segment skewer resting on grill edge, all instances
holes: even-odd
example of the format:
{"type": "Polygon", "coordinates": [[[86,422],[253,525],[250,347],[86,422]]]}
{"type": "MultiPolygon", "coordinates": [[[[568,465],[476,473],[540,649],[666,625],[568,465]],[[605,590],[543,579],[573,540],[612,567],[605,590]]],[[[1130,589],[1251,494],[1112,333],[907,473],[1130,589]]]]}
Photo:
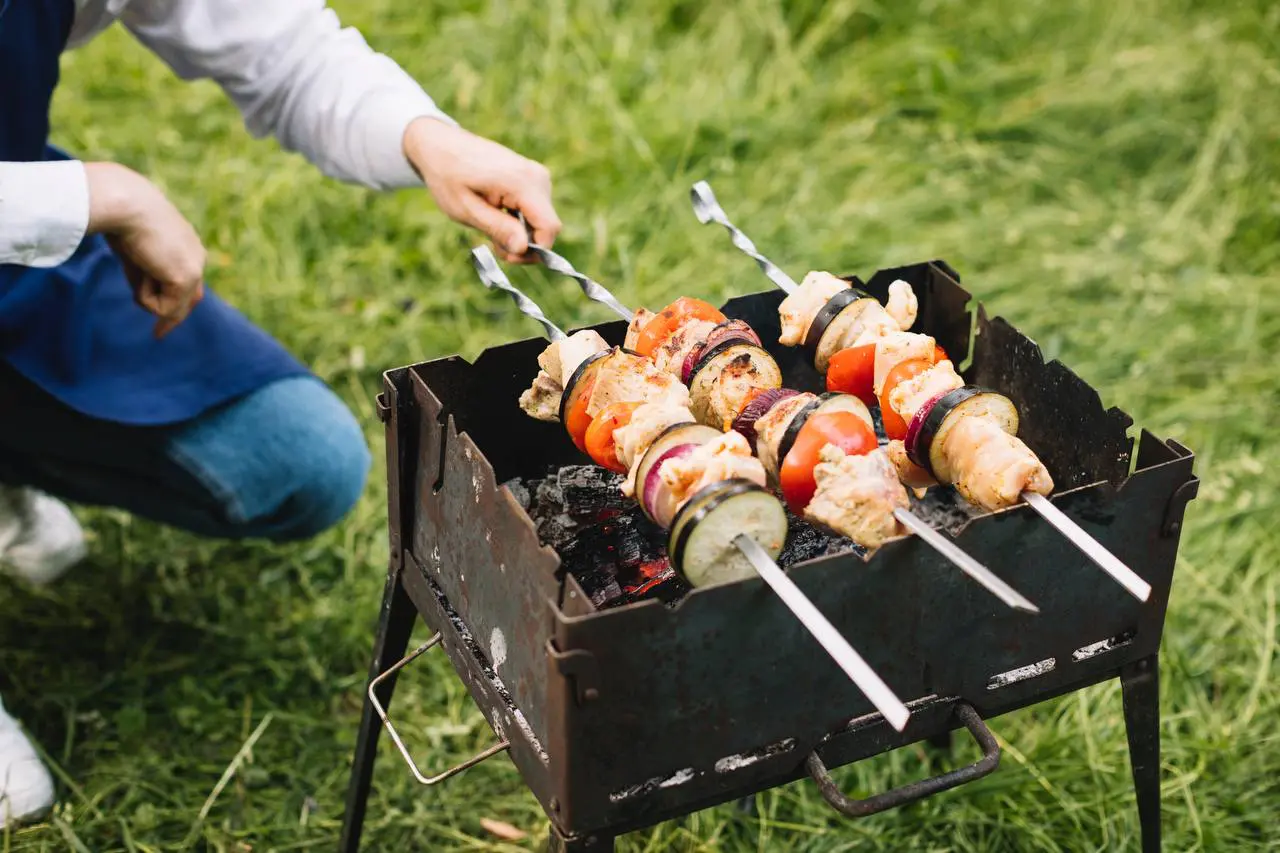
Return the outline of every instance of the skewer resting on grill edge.
{"type": "MultiPolygon", "coordinates": [[[[1008,606],[1030,613],[1039,613],[1038,607],[983,565],[921,519],[905,508],[899,507],[893,510],[894,517],[905,527],[918,535],[921,539],[1008,606]]],[[[573,268],[564,258],[540,247],[535,250],[543,260],[554,259],[555,263],[547,263],[548,267],[577,281],[583,292],[588,298],[607,306],[623,319],[630,322],[635,313],[624,306],[604,287],[573,268]]],[[[786,276],[778,270],[779,275],[786,276]]]]}
{"type": "MultiPolygon", "coordinates": [[[[763,547],[745,534],[739,534],[731,540],[753,568],[890,724],[899,732],[905,729],[910,713],[905,705],[781,569],[763,547]]],[[[566,334],[547,319],[538,306],[510,283],[487,247],[479,247],[472,251],[473,264],[486,287],[502,290],[510,294],[521,312],[542,324],[550,340],[563,340],[566,334]]],[[[680,570],[673,559],[673,568],[680,570]]]]}
{"type": "MultiPolygon", "coordinates": [[[[1138,600],[1146,602],[1151,592],[1150,585],[1062,512],[1046,496],[1030,491],[1025,491],[1020,494],[1022,500],[1138,600]]],[[[790,295],[798,288],[796,282],[760,253],[751,240],[741,230],[731,223],[706,180],[693,184],[690,195],[696,218],[703,224],[714,222],[724,226],[731,233],[733,245],[752,258],[774,284],[790,295]]]]}

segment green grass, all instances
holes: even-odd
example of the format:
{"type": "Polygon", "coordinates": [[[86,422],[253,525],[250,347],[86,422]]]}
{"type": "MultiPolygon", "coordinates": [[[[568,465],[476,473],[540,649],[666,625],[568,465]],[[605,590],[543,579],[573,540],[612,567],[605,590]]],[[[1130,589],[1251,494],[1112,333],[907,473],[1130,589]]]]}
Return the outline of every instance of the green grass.
{"type": "MultiPolygon", "coordinates": [[[[343,0],[336,9],[403,64],[464,124],[547,163],[555,173],[565,255],[636,303],[655,305],[686,291],[718,299],[766,285],[719,233],[696,225],[687,204],[687,186],[704,176],[755,241],[794,274],[814,267],[849,273],[942,256],[960,270],[972,290],[1149,428],[1193,447],[1203,486],[1189,513],[1163,645],[1161,690],[1166,850],[1274,850],[1280,797],[1280,689],[1276,685],[1280,445],[1273,436],[1280,405],[1280,99],[1280,8],[1269,2],[979,0],[790,2],[506,3],[343,0]]],[[[385,474],[380,460],[361,505],[341,527],[298,547],[208,543],[109,511],[89,512],[94,560],[46,593],[0,581],[0,660],[5,702],[29,724],[59,776],[60,805],[45,822],[0,835],[0,851],[333,850],[385,566],[385,474]],[[214,798],[218,781],[253,733],[257,744],[214,798]]],[[[330,181],[270,142],[253,142],[214,85],[182,83],[118,29],[67,60],[55,111],[56,140],[85,157],[119,159],[157,179],[197,225],[211,251],[210,282],[311,364],[355,407],[379,456],[383,445],[372,402],[383,369],[531,335],[534,331],[476,284],[465,254],[476,238],[447,222],[421,191],[378,196],[330,181]]],[[[782,850],[1076,851],[1136,849],[1137,827],[1117,684],[1107,684],[996,721],[1007,756],[993,777],[919,805],[853,823],[833,816],[808,782],[764,794],[758,820],[724,807],[628,837],[623,851],[782,850]]],[[[367,831],[368,850],[531,849],[548,824],[507,759],[497,759],[428,792],[413,783],[388,747],[379,768],[367,831]],[[531,832],[525,846],[499,846],[478,824],[489,815],[531,832]]],[[[439,659],[401,683],[398,712],[436,767],[472,752],[491,736],[458,680],[439,659]]],[[[839,773],[846,790],[877,791],[938,769],[936,760],[910,748],[839,773]]],[[[605,319],[570,286],[518,272],[564,325],[605,319]]]]}

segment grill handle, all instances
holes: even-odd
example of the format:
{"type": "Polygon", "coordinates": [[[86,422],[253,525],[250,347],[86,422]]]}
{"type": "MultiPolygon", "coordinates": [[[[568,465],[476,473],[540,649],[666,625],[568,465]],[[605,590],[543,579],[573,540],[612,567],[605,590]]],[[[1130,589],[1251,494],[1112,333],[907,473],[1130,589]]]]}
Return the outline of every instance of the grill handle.
{"type": "Polygon", "coordinates": [[[986,776],[996,769],[1000,760],[1001,750],[993,734],[970,705],[958,701],[953,710],[983,750],[983,757],[975,763],[860,800],[849,798],[841,792],[815,750],[807,758],[806,767],[827,803],[837,811],[848,817],[856,818],[868,816],[913,802],[986,776]]]}
{"type": "Polygon", "coordinates": [[[427,776],[421,771],[409,752],[388,716],[387,712],[376,694],[376,689],[379,684],[415,659],[441,642],[442,634],[438,632],[427,641],[381,674],[371,680],[367,690],[367,695],[384,726],[417,781],[424,785],[435,785],[509,748],[511,743],[505,739],[464,762],[435,776],[427,776]]]}

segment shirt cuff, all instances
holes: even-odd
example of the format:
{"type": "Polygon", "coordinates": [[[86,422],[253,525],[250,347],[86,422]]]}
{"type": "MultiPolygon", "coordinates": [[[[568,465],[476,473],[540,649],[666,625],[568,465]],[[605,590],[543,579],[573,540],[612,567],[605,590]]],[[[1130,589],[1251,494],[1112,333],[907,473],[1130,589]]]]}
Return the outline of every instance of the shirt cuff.
{"type": "Polygon", "coordinates": [[[76,160],[47,162],[0,162],[0,263],[10,263],[30,267],[54,267],[68,260],[84,239],[89,221],[89,192],[83,163],[76,160]]]}
{"type": "Polygon", "coordinates": [[[408,127],[414,120],[424,117],[436,119],[453,126],[459,126],[455,120],[443,112],[424,91],[378,96],[364,106],[360,120],[366,132],[365,150],[368,156],[368,172],[379,189],[398,189],[423,186],[423,181],[404,153],[404,136],[408,127]]]}

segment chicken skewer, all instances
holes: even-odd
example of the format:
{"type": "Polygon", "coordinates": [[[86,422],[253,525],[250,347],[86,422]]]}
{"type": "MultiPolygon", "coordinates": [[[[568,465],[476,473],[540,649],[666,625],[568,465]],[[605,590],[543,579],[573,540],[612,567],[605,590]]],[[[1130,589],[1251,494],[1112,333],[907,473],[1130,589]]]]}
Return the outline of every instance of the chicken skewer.
{"type": "MultiPolygon", "coordinates": [[[[1026,486],[1010,496],[992,495],[986,500],[973,490],[960,489],[967,499],[986,509],[995,509],[1021,501],[1028,505],[1138,600],[1147,601],[1152,587],[1055,506],[1046,496],[1053,489],[1052,481],[1042,464],[1016,437],[1016,409],[1011,420],[1005,419],[997,432],[968,422],[954,437],[953,447],[966,447],[966,437],[975,457],[981,448],[991,448],[1002,457],[1024,463],[1017,468],[1026,486]]],[[[803,340],[813,353],[816,368],[826,375],[833,353],[822,345],[828,327],[851,304],[870,297],[831,275],[812,273],[799,285],[764,257],[742,231],[729,221],[707,182],[699,181],[690,192],[695,215],[702,224],[717,222],[731,231],[734,245],[757,262],[770,280],[789,294],[779,311],[783,315],[784,339],[790,330],[795,344],[803,340]]],[[[882,344],[873,351],[875,391],[889,388],[889,361],[895,366],[919,359],[921,354],[906,351],[928,336],[912,336],[905,331],[915,318],[915,298],[904,281],[890,286],[890,305],[879,309],[882,338],[895,334],[903,351],[882,360],[882,344]]],[[[935,471],[918,471],[922,467],[909,448],[891,444],[890,453],[901,473],[922,475],[916,485],[929,485],[935,471]]],[[[885,406],[886,396],[879,397],[887,431],[893,416],[908,421],[937,398],[920,399],[907,415],[901,411],[905,402],[899,393],[897,405],[885,406]]],[[[1009,478],[1013,472],[984,469],[976,461],[965,469],[976,480],[1002,475],[1009,478]]],[[[955,373],[944,354],[919,372],[955,373]]],[[[861,340],[875,339],[877,329],[867,329],[867,321],[849,312],[864,331],[861,340]]],[[[887,395],[891,401],[897,391],[890,388],[887,395]]],[[[841,335],[833,335],[835,346],[839,346],[841,335]]],[[[844,337],[847,342],[857,329],[852,329],[844,337]]],[[[932,444],[945,444],[938,435],[932,444]]],[[[951,390],[963,387],[963,380],[951,390]]]]}
{"type": "MultiPolygon", "coordinates": [[[[745,559],[747,564],[775,593],[889,723],[899,732],[903,731],[911,714],[905,705],[774,561],[785,537],[786,517],[777,501],[759,489],[759,496],[769,498],[782,516],[783,537],[775,537],[766,550],[747,524],[745,532],[735,533],[729,541],[745,559]]],[[[718,507],[759,487],[749,481],[733,479],[691,490],[681,507],[673,506],[670,527],[675,547],[669,549],[674,567],[696,586],[707,578],[685,575],[693,527],[701,523],[718,507]]],[[[472,251],[473,263],[484,285],[509,293],[521,311],[541,323],[553,345],[547,349],[561,349],[572,339],[547,319],[538,306],[511,285],[486,246],[472,251]]],[[[672,430],[706,429],[677,421],[646,440],[619,442],[632,458],[632,477],[649,463],[649,458],[672,430]]],[[[669,469],[678,473],[693,466],[701,447],[682,457],[676,455],[683,445],[678,445],[657,455],[641,484],[642,490],[654,475],[665,480],[669,469]]],[[[619,402],[640,407],[665,404],[647,402],[647,397],[619,402]]],[[[713,582],[740,579],[744,574],[734,577],[716,576],[714,572],[706,572],[713,582]]],[[[640,497],[648,509],[651,505],[643,490],[640,497]]],[[[574,388],[566,384],[564,391],[570,395],[574,388]]],[[[630,424],[613,432],[627,432],[630,424]]],[[[659,511],[655,520],[666,518],[665,514],[659,511]]],[[[739,435],[731,434],[733,438],[746,443],[739,435]]]]}
{"type": "MultiPolygon", "coordinates": [[[[893,518],[1007,605],[1026,612],[1039,613],[1038,607],[983,565],[909,510],[903,495],[890,512],[893,518]]],[[[807,499],[794,509],[800,514],[808,505],[814,511],[803,514],[808,518],[850,536],[854,531],[837,527],[843,514],[841,505],[866,490],[849,481],[876,477],[875,466],[824,452],[814,470],[832,488],[832,499],[822,502],[807,499]]],[[[576,270],[567,260],[545,248],[539,247],[535,251],[550,268],[574,279],[588,298],[606,306],[629,323],[628,340],[641,340],[651,319],[659,316],[645,310],[631,311],[603,286],[576,270]]],[[[688,377],[688,366],[697,360],[700,351],[714,351],[711,337],[701,345],[694,339],[683,341],[678,337],[686,331],[695,336],[701,330],[711,334],[722,326],[703,320],[700,328],[694,320],[684,324],[669,336],[674,343],[656,348],[655,359],[659,361],[670,354],[667,364],[688,377]]],[[[790,409],[791,417],[775,422],[776,439],[783,440],[791,422],[800,420],[801,409],[790,409]]],[[[871,541],[859,541],[863,545],[878,546],[879,540],[893,534],[892,522],[887,528],[882,520],[871,541]]],[[[774,453],[769,457],[766,466],[776,478],[785,454],[774,453]]],[[[742,413],[742,407],[731,405],[728,420],[732,424],[742,413]]],[[[770,409],[761,410],[756,422],[764,422],[770,409]]],[[[862,405],[862,413],[870,426],[870,417],[862,405]]],[[[738,321],[744,330],[754,336],[749,327],[738,321]]],[[[767,461],[763,451],[760,459],[767,461]]]]}

